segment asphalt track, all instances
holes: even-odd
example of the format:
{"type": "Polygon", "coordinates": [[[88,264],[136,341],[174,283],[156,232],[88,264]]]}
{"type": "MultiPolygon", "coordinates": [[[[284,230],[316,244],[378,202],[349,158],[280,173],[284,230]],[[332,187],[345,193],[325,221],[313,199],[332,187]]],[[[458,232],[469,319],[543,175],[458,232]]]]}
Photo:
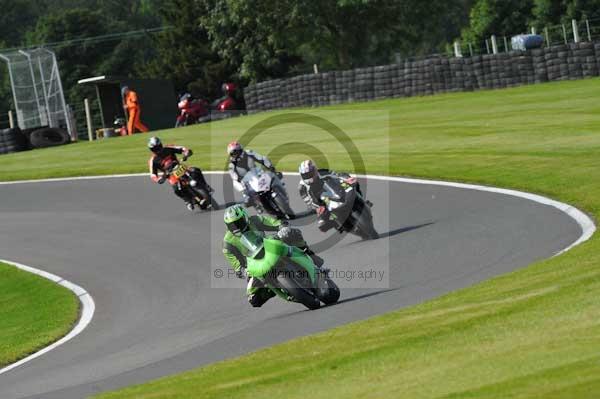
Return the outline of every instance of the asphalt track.
{"type": "MultiPolygon", "coordinates": [[[[34,398],[73,399],[153,379],[252,351],[265,346],[424,301],[554,255],[578,239],[582,231],[575,221],[555,208],[512,196],[457,188],[368,180],[368,196],[374,203],[375,224],[383,238],[368,243],[350,235],[321,253],[327,263],[346,273],[337,280],[343,288],[340,304],[315,311],[306,311],[299,305],[274,299],[260,309],[252,309],[245,300],[244,290],[236,279],[215,278],[216,269],[227,273],[219,248],[223,233],[222,212],[190,214],[167,187],[156,186],[143,176],[105,179],[20,184],[0,187],[0,251],[1,257],[43,269],[85,287],[95,300],[96,312],[90,326],[74,339],[35,360],[0,375],[0,399],[34,398]],[[349,271],[383,271],[384,279],[361,276],[348,278],[349,271]],[[234,284],[239,288],[215,288],[234,284]]],[[[323,239],[309,217],[298,220],[308,241],[314,243],[323,239]]],[[[286,177],[294,209],[305,209],[296,192],[297,177],[286,177]]],[[[216,193],[221,193],[222,176],[209,176],[216,193]]]]}

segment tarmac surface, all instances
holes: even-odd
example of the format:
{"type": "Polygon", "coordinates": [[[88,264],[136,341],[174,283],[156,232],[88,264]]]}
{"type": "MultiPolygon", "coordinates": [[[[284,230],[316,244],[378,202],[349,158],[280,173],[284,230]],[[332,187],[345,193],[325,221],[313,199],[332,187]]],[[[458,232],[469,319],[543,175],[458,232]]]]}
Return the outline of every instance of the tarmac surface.
{"type": "MultiPolygon", "coordinates": [[[[274,298],[258,310],[249,306],[245,297],[245,284],[230,274],[220,249],[223,235],[222,211],[190,213],[168,187],[154,185],[146,176],[34,183],[0,186],[0,257],[52,272],[83,287],[93,296],[97,310],[88,328],[64,345],[0,376],[0,399],[40,398],[47,399],[74,399],[143,382],[249,352],[270,345],[418,303],[525,266],[536,260],[550,257],[574,242],[582,232],[576,221],[552,207],[505,195],[458,188],[369,180],[364,186],[373,204],[375,225],[382,237],[374,241],[361,241],[358,237],[333,234],[334,245],[323,239],[330,237],[316,230],[313,214],[294,221],[332,269],[333,277],[341,288],[340,304],[307,312],[303,306],[274,298]]],[[[300,212],[306,209],[296,191],[297,176],[285,176],[293,208],[300,212]]],[[[229,179],[213,174],[209,178],[219,202],[224,203],[222,185],[229,179]]]]}

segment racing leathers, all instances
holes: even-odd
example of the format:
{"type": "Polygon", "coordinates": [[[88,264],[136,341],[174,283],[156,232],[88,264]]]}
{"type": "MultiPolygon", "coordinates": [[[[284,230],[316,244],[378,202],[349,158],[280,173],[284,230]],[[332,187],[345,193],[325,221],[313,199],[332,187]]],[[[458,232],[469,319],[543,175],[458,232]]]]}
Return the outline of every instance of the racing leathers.
{"type": "Polygon", "coordinates": [[[251,150],[244,150],[237,159],[230,158],[230,162],[228,167],[230,175],[234,183],[235,188],[242,193],[245,206],[249,206],[253,205],[254,196],[254,192],[249,192],[242,182],[245,175],[252,169],[256,168],[259,164],[275,174],[274,184],[278,185],[285,193],[283,186],[284,184],[281,180],[281,174],[276,172],[276,169],[268,158],[251,150]]]}
{"type": "MultiPolygon", "coordinates": [[[[329,186],[330,189],[336,192],[346,189],[350,185],[354,188],[359,195],[363,196],[359,182],[347,173],[338,173],[325,169],[318,169],[319,178],[314,180],[312,184],[308,184],[301,180],[298,187],[300,196],[310,210],[318,212],[318,227],[321,231],[325,232],[336,226],[336,223],[330,219],[330,215],[327,210],[326,205],[320,197],[326,188],[325,185],[329,186]]],[[[371,204],[369,200],[366,204],[371,204]]]]}
{"type": "MultiPolygon", "coordinates": [[[[178,154],[183,155],[184,161],[188,157],[192,155],[192,151],[186,147],[180,146],[164,146],[158,153],[154,153],[149,160],[150,177],[155,182],[161,184],[167,179],[166,173],[170,172],[179,162],[177,158],[178,154]],[[158,175],[162,172],[163,176],[158,175]]],[[[198,183],[201,187],[205,187],[209,190],[211,190],[207,184],[202,172],[199,168],[191,167],[190,172],[192,176],[198,183]]],[[[173,191],[177,196],[185,201],[189,206],[194,201],[177,185],[172,185],[173,191]]]]}
{"type": "MultiPolygon", "coordinates": [[[[310,249],[304,239],[300,230],[289,226],[286,221],[282,221],[270,216],[254,215],[249,217],[248,222],[249,226],[248,230],[263,237],[267,231],[277,232],[277,237],[286,244],[297,247],[305,252],[313,261],[317,267],[323,266],[323,260],[310,249]]],[[[241,243],[241,236],[227,231],[224,237],[223,244],[223,255],[235,271],[238,277],[243,278],[243,271],[246,267],[246,257],[248,254],[248,249],[241,243]]],[[[259,279],[249,277],[246,292],[249,303],[254,307],[260,307],[276,294],[265,286],[259,279]]]]}

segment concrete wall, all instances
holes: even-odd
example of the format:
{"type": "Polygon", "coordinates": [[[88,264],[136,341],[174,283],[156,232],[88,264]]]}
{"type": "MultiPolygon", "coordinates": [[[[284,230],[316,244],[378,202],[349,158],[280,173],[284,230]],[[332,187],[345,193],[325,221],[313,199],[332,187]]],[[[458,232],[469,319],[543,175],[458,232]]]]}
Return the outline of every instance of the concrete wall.
{"type": "Polygon", "coordinates": [[[397,64],[297,76],[292,78],[267,81],[246,87],[244,94],[248,112],[256,112],[281,108],[318,106],[380,99],[430,95],[447,92],[457,92],[501,88],[552,81],[580,79],[599,75],[600,61],[600,43],[585,42],[523,52],[515,51],[507,53],[460,58],[437,57],[407,61],[397,64]]]}

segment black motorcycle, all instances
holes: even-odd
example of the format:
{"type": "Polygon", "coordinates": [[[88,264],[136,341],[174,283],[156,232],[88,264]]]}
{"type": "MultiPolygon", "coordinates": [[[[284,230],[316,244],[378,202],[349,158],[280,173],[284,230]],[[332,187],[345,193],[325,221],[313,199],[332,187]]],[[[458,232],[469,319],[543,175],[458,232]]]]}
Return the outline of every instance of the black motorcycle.
{"type": "Polygon", "coordinates": [[[211,195],[212,189],[207,185],[200,183],[196,175],[198,172],[196,168],[187,166],[187,165],[181,162],[180,163],[174,164],[167,172],[169,184],[176,186],[184,193],[186,197],[191,198],[193,203],[198,206],[203,210],[208,209],[219,210],[219,205],[211,195]]]}
{"type": "Polygon", "coordinates": [[[374,226],[371,208],[372,204],[368,201],[357,191],[355,178],[351,177],[352,178],[344,179],[337,184],[324,183],[324,189],[321,195],[321,199],[326,206],[328,218],[335,223],[339,232],[348,232],[356,235],[366,240],[374,239],[378,239],[379,235],[374,226]]]}

